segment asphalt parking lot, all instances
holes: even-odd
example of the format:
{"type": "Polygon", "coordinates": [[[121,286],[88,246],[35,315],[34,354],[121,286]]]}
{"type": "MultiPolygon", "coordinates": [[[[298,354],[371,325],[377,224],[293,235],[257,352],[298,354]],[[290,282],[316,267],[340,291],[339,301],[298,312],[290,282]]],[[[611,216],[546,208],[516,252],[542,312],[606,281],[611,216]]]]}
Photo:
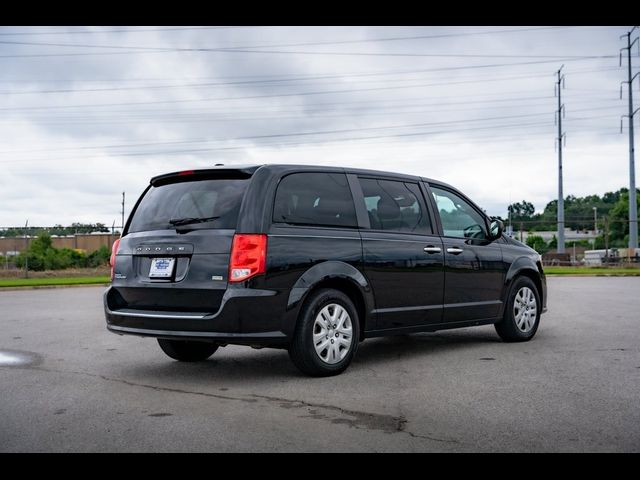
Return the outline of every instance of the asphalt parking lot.
{"type": "Polygon", "coordinates": [[[121,452],[168,451],[302,451],[315,452],[380,451],[566,451],[640,452],[640,300],[640,277],[549,278],[549,309],[535,338],[527,344],[503,344],[491,326],[364,341],[352,366],[341,376],[314,380],[301,375],[289,361],[286,351],[228,346],[220,350],[204,364],[182,364],[166,358],[153,339],[117,336],[105,330],[101,301],[102,287],[8,291],[0,292],[0,452],[117,451],[121,452]]]}

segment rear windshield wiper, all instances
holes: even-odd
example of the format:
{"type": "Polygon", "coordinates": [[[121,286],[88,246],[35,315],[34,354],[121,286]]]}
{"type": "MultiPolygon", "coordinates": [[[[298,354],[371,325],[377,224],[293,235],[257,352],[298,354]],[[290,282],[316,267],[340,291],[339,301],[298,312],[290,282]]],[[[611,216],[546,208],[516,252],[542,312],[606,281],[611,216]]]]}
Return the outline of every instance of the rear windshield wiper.
{"type": "Polygon", "coordinates": [[[218,219],[221,216],[214,216],[210,217],[192,217],[173,219],[169,219],[169,224],[174,226],[178,226],[205,222],[218,219]]]}

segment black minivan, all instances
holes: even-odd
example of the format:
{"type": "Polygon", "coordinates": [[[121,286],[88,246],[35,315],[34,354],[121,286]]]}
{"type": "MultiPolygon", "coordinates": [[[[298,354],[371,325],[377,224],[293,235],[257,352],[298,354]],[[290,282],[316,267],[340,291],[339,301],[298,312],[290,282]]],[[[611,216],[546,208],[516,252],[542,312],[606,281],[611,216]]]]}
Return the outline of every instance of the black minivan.
{"type": "Polygon", "coordinates": [[[322,376],[338,374],[349,366],[361,341],[371,337],[492,324],[505,342],[528,341],[535,335],[542,312],[546,310],[546,280],[538,253],[503,234],[503,222],[490,218],[462,193],[445,183],[422,177],[377,171],[334,167],[287,165],[252,166],[224,166],[171,173],[154,177],[132,210],[121,239],[115,242],[112,251],[112,284],[103,295],[108,330],[115,333],[156,337],[165,354],[180,361],[202,361],[226,344],[286,348],[294,364],[307,375],[322,376]]]}

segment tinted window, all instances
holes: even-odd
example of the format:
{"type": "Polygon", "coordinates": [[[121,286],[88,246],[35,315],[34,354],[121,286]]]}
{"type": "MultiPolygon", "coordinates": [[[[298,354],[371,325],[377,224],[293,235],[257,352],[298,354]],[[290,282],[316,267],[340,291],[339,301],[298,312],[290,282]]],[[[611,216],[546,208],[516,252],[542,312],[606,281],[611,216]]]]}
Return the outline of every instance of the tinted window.
{"type": "Polygon", "coordinates": [[[356,227],[357,223],[352,196],[347,181],[346,175],[335,173],[296,173],[284,177],[279,184],[276,194],[273,217],[273,221],[295,224],[356,227]]]}
{"type": "Polygon", "coordinates": [[[215,179],[174,183],[150,188],[141,201],[133,216],[128,232],[134,232],[176,228],[168,221],[177,219],[217,217],[207,222],[190,224],[188,228],[201,229],[206,228],[235,229],[239,211],[243,196],[249,183],[248,179],[235,179],[231,180],[215,179]]]}
{"type": "Polygon", "coordinates": [[[441,220],[444,235],[453,237],[485,239],[487,237],[485,219],[465,200],[456,194],[431,185],[431,189],[437,205],[441,220]]]}
{"type": "Polygon", "coordinates": [[[370,223],[372,229],[415,233],[430,234],[432,231],[428,215],[421,200],[421,193],[417,184],[375,179],[359,179],[362,189],[370,223]]]}

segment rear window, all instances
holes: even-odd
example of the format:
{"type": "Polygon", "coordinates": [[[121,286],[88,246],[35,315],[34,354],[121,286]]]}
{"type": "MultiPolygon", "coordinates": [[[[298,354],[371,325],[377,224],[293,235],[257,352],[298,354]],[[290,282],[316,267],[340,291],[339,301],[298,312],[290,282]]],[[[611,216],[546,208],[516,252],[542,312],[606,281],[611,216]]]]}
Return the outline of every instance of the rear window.
{"type": "Polygon", "coordinates": [[[243,196],[249,183],[249,179],[212,179],[207,180],[185,181],[150,188],[139,204],[129,226],[128,232],[135,232],[168,229],[175,229],[176,225],[185,224],[190,229],[235,229],[243,196]],[[205,221],[196,220],[191,224],[188,219],[208,219],[205,221]]]}
{"type": "Polygon", "coordinates": [[[347,227],[357,227],[354,203],[345,173],[296,173],[284,177],[278,185],[275,201],[273,217],[274,222],[293,224],[347,227]]]}

